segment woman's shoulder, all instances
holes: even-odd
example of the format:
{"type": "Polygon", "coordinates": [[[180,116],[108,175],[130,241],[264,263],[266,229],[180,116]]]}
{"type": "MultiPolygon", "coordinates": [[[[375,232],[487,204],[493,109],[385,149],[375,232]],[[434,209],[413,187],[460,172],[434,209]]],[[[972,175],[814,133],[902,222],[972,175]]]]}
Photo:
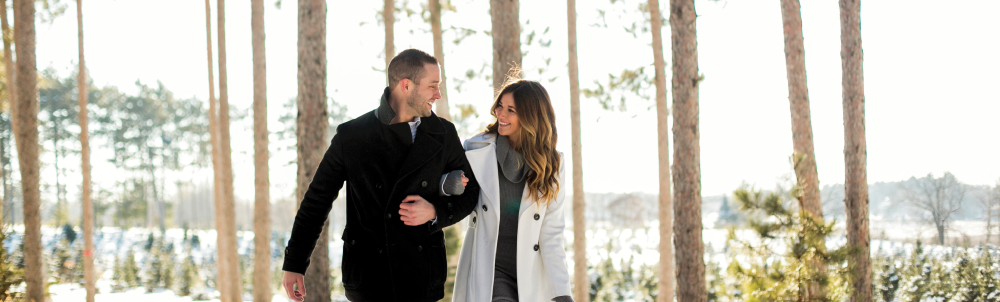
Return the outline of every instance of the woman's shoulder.
{"type": "Polygon", "coordinates": [[[475,135],[467,139],[466,142],[491,142],[495,140],[495,134],[487,133],[488,132],[483,132],[475,135]]]}

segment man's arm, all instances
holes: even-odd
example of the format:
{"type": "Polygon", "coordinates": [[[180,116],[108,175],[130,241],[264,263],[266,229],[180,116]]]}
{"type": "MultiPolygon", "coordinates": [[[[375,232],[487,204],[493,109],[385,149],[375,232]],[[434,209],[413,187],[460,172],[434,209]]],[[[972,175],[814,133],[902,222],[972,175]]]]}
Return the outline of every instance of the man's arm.
{"type": "Polygon", "coordinates": [[[300,205],[295,218],[291,234],[285,252],[283,267],[284,271],[304,274],[309,264],[309,259],[327,219],[332,206],[332,202],[336,199],[347,177],[346,170],[343,163],[343,154],[341,148],[340,135],[335,135],[330,145],[318,167],[300,205]]]}
{"type": "MultiPolygon", "coordinates": [[[[459,139],[453,140],[446,140],[444,148],[448,153],[448,158],[445,167],[445,171],[458,170],[463,170],[465,177],[469,179],[464,191],[461,195],[445,196],[428,196],[428,200],[434,207],[437,218],[436,222],[432,224],[428,222],[429,232],[432,233],[454,224],[460,221],[473,211],[478,201],[480,193],[480,188],[472,169],[465,155],[465,151],[459,139]]],[[[449,125],[451,129],[446,135],[451,134],[457,137],[457,133],[453,130],[453,126],[449,125]]]]}

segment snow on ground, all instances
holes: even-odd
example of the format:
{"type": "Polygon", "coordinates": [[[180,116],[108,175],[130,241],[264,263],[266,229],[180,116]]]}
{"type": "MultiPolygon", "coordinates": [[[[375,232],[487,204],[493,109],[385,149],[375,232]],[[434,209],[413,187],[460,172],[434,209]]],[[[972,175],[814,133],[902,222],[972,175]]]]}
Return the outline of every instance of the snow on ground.
{"type": "MultiPolygon", "coordinates": [[[[181,302],[192,301],[192,297],[182,297],[170,290],[159,289],[148,294],[143,287],[118,293],[111,293],[112,265],[116,258],[123,259],[129,250],[136,252],[136,261],[141,264],[146,256],[143,247],[151,231],[158,234],[158,230],[134,228],[125,231],[112,227],[103,227],[97,233],[97,270],[99,274],[97,301],[108,301],[181,302]]],[[[625,260],[633,258],[632,266],[655,265],[659,260],[659,235],[658,224],[654,221],[644,228],[618,228],[598,222],[591,225],[587,232],[587,258],[594,262],[610,257],[616,268],[625,260]]],[[[872,234],[871,251],[873,255],[880,253],[892,254],[909,253],[914,247],[913,243],[903,242],[918,238],[926,240],[935,235],[932,227],[916,222],[872,220],[872,234]]],[[[708,259],[724,265],[729,262],[726,255],[728,230],[722,229],[704,229],[703,234],[708,259]]],[[[190,249],[191,255],[199,265],[215,255],[215,230],[190,230],[188,236],[198,235],[201,243],[199,248],[190,249]]],[[[55,284],[50,287],[52,302],[84,301],[85,292],[79,284],[55,284]]],[[[42,231],[46,254],[49,254],[62,234],[61,228],[44,227],[42,231]]],[[[971,221],[953,223],[960,232],[952,232],[957,234],[978,235],[982,223],[971,221]]],[[[338,234],[334,234],[330,244],[331,261],[335,267],[340,265],[342,244],[338,234]]],[[[249,253],[253,243],[253,232],[238,232],[240,255],[249,253]]],[[[942,254],[954,252],[958,247],[925,244],[925,252],[932,254],[942,254]]],[[[565,232],[568,267],[572,275],[572,248],[573,236],[571,227],[565,232]]],[[[183,229],[171,229],[166,232],[167,241],[182,247],[183,229]]],[[[4,243],[9,250],[17,247],[23,233],[23,225],[14,228],[17,233],[4,243]]],[[[834,236],[827,241],[828,248],[835,248],[847,243],[842,231],[839,236],[834,236]]],[[[281,243],[272,242],[272,250],[275,257],[272,261],[280,263],[281,243]]],[[[218,301],[218,292],[213,289],[202,287],[201,291],[213,301],[218,301]]],[[[275,290],[272,301],[289,301],[280,290],[275,290]]],[[[748,230],[738,230],[737,235],[743,239],[753,234],[748,230]]],[[[181,248],[174,248],[178,260],[188,254],[181,248]]],[[[253,301],[249,292],[244,294],[243,301],[253,301]]],[[[274,234],[273,238],[287,238],[287,234],[274,234]]],[[[334,301],[347,301],[342,297],[334,297],[334,301]]],[[[842,221],[837,229],[843,230],[842,221]]],[[[775,247],[778,253],[782,247],[775,247]]]]}

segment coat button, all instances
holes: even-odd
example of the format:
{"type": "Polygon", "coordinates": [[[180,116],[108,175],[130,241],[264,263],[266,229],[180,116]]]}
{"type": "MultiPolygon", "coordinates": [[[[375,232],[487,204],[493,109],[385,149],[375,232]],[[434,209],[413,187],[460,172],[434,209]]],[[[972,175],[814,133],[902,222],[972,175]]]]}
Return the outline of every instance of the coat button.
{"type": "Polygon", "coordinates": [[[379,255],[380,254],[384,253],[383,252],[383,251],[380,247],[378,250],[379,255]]]}
{"type": "Polygon", "coordinates": [[[533,220],[538,220],[540,219],[540,215],[536,213],[533,218],[535,219],[533,220]]]}
{"type": "Polygon", "coordinates": [[[452,207],[452,203],[447,203],[447,207],[450,209],[452,209],[453,205],[452,207]]]}
{"type": "Polygon", "coordinates": [[[449,215],[448,218],[450,220],[454,219],[453,218],[453,215],[449,215]]]}
{"type": "Polygon", "coordinates": [[[488,206],[484,205],[482,207],[484,211],[488,211],[487,207],[488,206]]]}
{"type": "Polygon", "coordinates": [[[418,252],[421,251],[422,251],[422,247],[423,246],[419,245],[417,247],[418,252]]]}
{"type": "Polygon", "coordinates": [[[391,213],[387,213],[386,218],[386,219],[390,219],[392,218],[392,214],[391,213]]]}
{"type": "Polygon", "coordinates": [[[422,181],[421,184],[422,187],[427,187],[427,181],[422,181]]]}
{"type": "Polygon", "coordinates": [[[379,183],[378,183],[374,186],[378,189],[381,189],[382,187],[383,186],[379,183]]]}
{"type": "Polygon", "coordinates": [[[353,240],[349,243],[353,246],[356,244],[355,241],[356,240],[353,240]]]}
{"type": "Polygon", "coordinates": [[[537,244],[535,245],[534,246],[534,251],[538,251],[539,249],[539,245],[537,244]]]}
{"type": "Polygon", "coordinates": [[[473,223],[476,223],[476,217],[473,217],[472,220],[473,223]]]}

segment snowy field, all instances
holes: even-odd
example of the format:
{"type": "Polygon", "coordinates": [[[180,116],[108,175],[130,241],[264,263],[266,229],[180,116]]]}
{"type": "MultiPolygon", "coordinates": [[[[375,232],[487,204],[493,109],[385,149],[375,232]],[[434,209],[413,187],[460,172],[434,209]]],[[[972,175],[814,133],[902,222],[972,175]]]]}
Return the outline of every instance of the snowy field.
{"type": "MultiPolygon", "coordinates": [[[[218,301],[218,292],[202,281],[191,291],[199,294],[203,300],[194,300],[189,296],[183,297],[168,289],[158,289],[148,292],[142,287],[116,292],[112,290],[114,275],[113,268],[115,261],[123,261],[129,251],[133,251],[140,269],[146,270],[146,255],[144,247],[151,231],[158,234],[158,230],[151,230],[135,228],[123,231],[118,228],[106,227],[99,230],[96,235],[97,262],[95,266],[99,276],[97,301],[115,302],[120,301],[168,302],[193,301],[218,301]]],[[[592,263],[609,257],[616,266],[631,257],[634,268],[640,265],[655,265],[659,260],[658,246],[659,234],[655,220],[650,227],[629,229],[615,229],[601,223],[592,223],[587,232],[588,258],[592,263]]],[[[871,251],[873,255],[879,253],[894,254],[907,253],[913,249],[913,238],[921,238],[926,241],[937,235],[927,225],[912,223],[873,221],[871,251]]],[[[190,256],[200,268],[199,276],[204,277],[214,275],[215,247],[216,238],[214,230],[189,230],[188,238],[197,235],[200,242],[197,246],[185,245],[183,229],[169,229],[166,234],[164,245],[171,244],[178,248],[173,249],[176,264],[190,256]]],[[[728,231],[724,229],[704,229],[703,236],[707,259],[725,266],[728,262],[726,251],[726,238],[728,231]]],[[[85,292],[79,284],[55,284],[50,287],[52,302],[84,301],[85,292]]],[[[47,259],[62,237],[62,229],[45,227],[43,231],[43,242],[47,259]]],[[[287,234],[274,233],[271,247],[273,256],[272,267],[276,270],[280,269],[283,241],[287,234]]],[[[330,243],[330,255],[332,264],[339,268],[343,243],[335,232],[330,243]]],[[[252,254],[253,232],[239,232],[238,249],[240,255],[252,254]]],[[[925,244],[925,251],[930,254],[941,254],[955,251],[958,247],[925,244]]],[[[4,243],[8,250],[16,249],[23,233],[23,226],[13,229],[16,233],[4,243]]],[[[567,259],[572,275],[572,236],[571,227],[567,227],[566,238],[567,259]]],[[[976,222],[958,222],[953,225],[962,226],[966,231],[960,233],[978,235],[977,231],[981,226],[976,222]]],[[[847,239],[840,234],[829,239],[827,244],[830,249],[843,245],[847,239]]],[[[272,301],[288,301],[281,290],[275,287],[272,301]]],[[[750,231],[737,231],[738,237],[751,236],[750,231]]],[[[246,301],[253,301],[248,290],[242,298],[246,301]]],[[[83,241],[78,239],[74,246],[78,250],[83,241]]],[[[347,301],[342,297],[335,297],[334,301],[347,301]]]]}

